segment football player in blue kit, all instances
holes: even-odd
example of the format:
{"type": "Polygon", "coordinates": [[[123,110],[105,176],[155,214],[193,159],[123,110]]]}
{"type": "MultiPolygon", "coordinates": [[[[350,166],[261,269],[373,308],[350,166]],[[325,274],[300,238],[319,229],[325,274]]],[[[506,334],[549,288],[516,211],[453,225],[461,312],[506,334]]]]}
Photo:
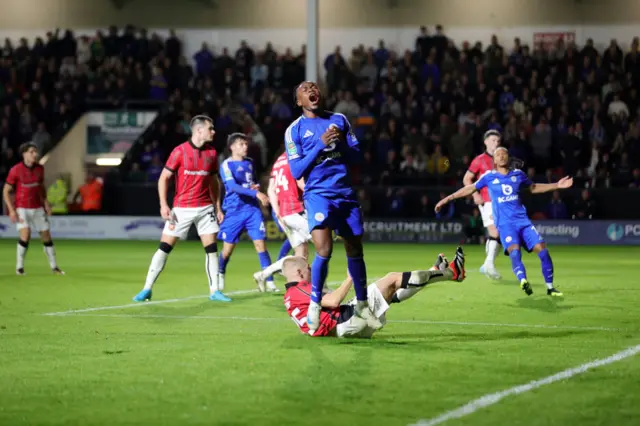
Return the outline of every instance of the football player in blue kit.
{"type": "MultiPolygon", "coordinates": [[[[252,161],[247,156],[249,137],[241,133],[234,133],[228,136],[227,144],[232,154],[221,165],[221,176],[225,190],[225,194],[222,209],[225,216],[220,228],[219,239],[224,242],[222,251],[219,257],[219,272],[218,285],[223,291],[226,268],[233,251],[240,238],[242,232],[246,230],[256,249],[262,270],[271,264],[271,260],[265,244],[266,231],[260,204],[266,207],[269,203],[268,196],[260,192],[255,180],[254,170],[252,161]]],[[[272,290],[276,288],[272,278],[267,281],[267,286],[272,290]]],[[[231,299],[225,296],[221,301],[230,301],[231,299]]]]}
{"type": "Polygon", "coordinates": [[[437,213],[447,202],[466,197],[486,187],[489,191],[493,206],[493,217],[499,233],[502,245],[506,248],[505,253],[510,257],[513,271],[520,283],[521,287],[527,295],[531,295],[533,291],[528,281],[521,256],[521,245],[529,252],[534,251],[538,254],[542,267],[542,272],[547,288],[547,294],[551,296],[562,296],[561,292],[554,288],[553,281],[553,263],[543,238],[538,232],[530,220],[520,198],[521,190],[528,190],[535,195],[556,190],[570,188],[573,184],[573,179],[569,177],[561,178],[557,183],[547,184],[533,183],[523,171],[510,167],[510,160],[508,150],[503,147],[498,147],[494,154],[495,169],[485,172],[474,184],[468,185],[441,200],[435,207],[437,213]]]}
{"type": "Polygon", "coordinates": [[[362,161],[363,153],[345,115],[324,110],[321,92],[316,83],[306,81],[295,87],[295,104],[302,109],[302,115],[289,126],[285,133],[285,149],[294,179],[304,178],[305,186],[303,198],[316,254],[311,269],[311,301],[306,319],[309,329],[313,331],[319,327],[322,295],[333,247],[332,230],[343,238],[347,257],[348,271],[353,280],[357,301],[355,309],[356,315],[366,320],[370,327],[378,330],[382,325],[372,312],[367,296],[367,278],[362,246],[363,224],[362,213],[351,182],[349,167],[362,161]]]}

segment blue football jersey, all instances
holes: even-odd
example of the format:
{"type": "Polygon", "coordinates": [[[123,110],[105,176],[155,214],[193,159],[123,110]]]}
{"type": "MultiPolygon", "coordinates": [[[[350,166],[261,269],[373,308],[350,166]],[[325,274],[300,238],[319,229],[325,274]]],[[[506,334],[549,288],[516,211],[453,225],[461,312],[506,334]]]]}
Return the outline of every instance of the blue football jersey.
{"type": "Polygon", "coordinates": [[[293,176],[297,179],[303,177],[305,181],[305,194],[314,194],[334,198],[350,198],[354,196],[349,166],[362,160],[358,141],[353,133],[349,122],[343,114],[327,112],[324,116],[313,118],[308,118],[301,116],[288,127],[285,133],[285,149],[293,176]],[[330,126],[335,126],[342,131],[345,136],[345,142],[333,143],[325,147],[321,140],[321,136],[330,126]]]}
{"type": "Polygon", "coordinates": [[[222,207],[225,212],[240,210],[248,205],[258,207],[258,201],[255,196],[255,191],[250,190],[250,187],[255,184],[254,171],[252,160],[246,159],[239,161],[234,161],[229,158],[222,163],[221,171],[221,175],[225,189],[225,194],[222,207]],[[242,188],[246,194],[241,194],[233,190],[238,186],[242,188]]]}
{"type": "Polygon", "coordinates": [[[505,176],[494,169],[483,174],[475,183],[476,190],[479,190],[485,187],[488,189],[492,202],[493,218],[497,227],[508,224],[515,225],[525,225],[530,223],[526,209],[522,203],[520,196],[521,190],[529,188],[533,183],[525,173],[518,169],[512,169],[505,176]]]}

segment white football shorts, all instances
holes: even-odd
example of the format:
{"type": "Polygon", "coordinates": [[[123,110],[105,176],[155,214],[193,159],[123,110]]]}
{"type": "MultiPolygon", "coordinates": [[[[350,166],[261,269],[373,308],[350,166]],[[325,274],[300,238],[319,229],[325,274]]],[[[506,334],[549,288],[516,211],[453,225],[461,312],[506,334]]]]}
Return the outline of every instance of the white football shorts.
{"type": "MultiPolygon", "coordinates": [[[[337,337],[349,337],[370,338],[376,330],[368,326],[365,321],[360,318],[355,316],[355,306],[358,300],[354,297],[345,305],[351,308],[345,311],[351,315],[343,319],[343,314],[341,309],[341,317],[336,327],[336,333],[337,337]]],[[[375,317],[379,319],[382,324],[386,324],[386,312],[390,307],[375,283],[367,286],[367,295],[369,306],[375,317]]]]}
{"type": "Polygon", "coordinates": [[[16,208],[16,212],[18,216],[17,230],[28,228],[34,231],[39,232],[49,231],[50,227],[48,218],[44,208],[40,207],[41,208],[16,208]]]}
{"type": "Polygon", "coordinates": [[[306,242],[311,241],[311,233],[310,235],[306,212],[299,214],[294,214],[283,217],[282,220],[284,223],[284,230],[290,243],[291,243],[292,248],[296,248],[306,242]]]}
{"type": "Polygon", "coordinates": [[[192,224],[195,224],[198,235],[202,235],[217,234],[220,230],[215,209],[213,205],[209,205],[202,207],[176,207],[172,209],[172,220],[166,221],[163,233],[164,234],[182,239],[185,239],[192,224]]]}
{"type": "Polygon", "coordinates": [[[485,228],[491,225],[494,225],[494,221],[492,211],[492,202],[485,202],[482,206],[478,206],[481,214],[483,224],[485,228]]]}

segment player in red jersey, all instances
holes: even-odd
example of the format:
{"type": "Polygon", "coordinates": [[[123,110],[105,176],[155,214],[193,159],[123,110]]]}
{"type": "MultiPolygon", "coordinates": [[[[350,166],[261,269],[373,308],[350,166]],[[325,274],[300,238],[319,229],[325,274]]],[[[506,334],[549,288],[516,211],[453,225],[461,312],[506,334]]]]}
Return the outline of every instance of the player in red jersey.
{"type": "Polygon", "coordinates": [[[32,143],[26,143],[19,148],[23,161],[17,164],[10,170],[3,189],[3,198],[8,210],[11,221],[17,224],[19,238],[17,249],[16,273],[24,276],[24,261],[31,236],[31,231],[34,230],[39,233],[52,271],[56,274],[63,275],[64,273],[57,265],[55,250],[50,231],[48,216],[51,215],[51,209],[46,197],[46,191],[44,185],[44,167],[37,163],[38,155],[38,150],[36,145],[32,143]],[[15,191],[15,203],[12,201],[11,191],[15,191]]]}
{"type": "Polygon", "coordinates": [[[190,125],[192,132],[191,139],[173,149],[158,182],[158,188],[160,203],[160,214],[166,221],[159,247],[152,259],[143,290],[132,299],[139,302],[151,300],[153,286],[166,263],[169,254],[179,239],[185,239],[192,224],[196,226],[197,231],[205,250],[205,268],[208,279],[211,300],[223,300],[228,298],[222,294],[218,286],[217,235],[223,216],[220,206],[220,188],[217,176],[218,168],[217,152],[210,143],[215,135],[212,119],[206,116],[198,115],[192,119],[190,125]],[[167,191],[169,180],[175,175],[175,195],[172,209],[167,200],[167,191]]]}
{"type": "MultiPolygon", "coordinates": [[[[500,249],[500,241],[498,231],[494,224],[492,212],[492,203],[487,188],[483,188],[480,192],[473,195],[474,200],[480,211],[484,227],[487,228],[488,234],[487,240],[485,245],[486,253],[486,258],[479,271],[492,279],[499,280],[501,276],[496,269],[495,265],[495,261],[500,249]]],[[[484,143],[487,151],[474,158],[468,170],[463,178],[463,184],[466,186],[471,184],[486,172],[492,170],[494,167],[493,155],[496,149],[500,144],[501,136],[499,132],[495,130],[489,130],[484,135],[484,143]]]]}
{"type": "MultiPolygon", "coordinates": [[[[282,153],[276,160],[272,168],[267,193],[276,218],[287,236],[295,255],[306,259],[308,255],[308,242],[312,240],[302,198],[304,187],[303,179],[297,180],[291,174],[286,154],[282,153]]],[[[282,269],[283,263],[289,256],[280,259],[262,271],[256,272],[253,276],[260,291],[265,291],[265,283],[266,279],[282,269]]],[[[267,285],[273,286],[273,282],[266,282],[267,285]]]]}
{"type": "MultiPolygon", "coordinates": [[[[342,304],[353,283],[349,276],[338,289],[329,293],[325,291],[321,300],[321,308],[319,327],[312,333],[306,323],[311,291],[311,270],[305,258],[295,256],[287,259],[283,266],[283,273],[287,281],[284,302],[287,312],[302,333],[314,336],[353,337],[370,338],[376,330],[368,325],[366,320],[355,315],[356,298],[342,304]]],[[[386,321],[386,313],[391,303],[399,303],[413,296],[428,284],[440,281],[461,281],[465,280],[464,255],[462,248],[458,246],[454,260],[450,265],[441,253],[435,265],[428,270],[422,270],[407,272],[392,272],[367,287],[368,303],[375,317],[384,325],[386,321]]]]}

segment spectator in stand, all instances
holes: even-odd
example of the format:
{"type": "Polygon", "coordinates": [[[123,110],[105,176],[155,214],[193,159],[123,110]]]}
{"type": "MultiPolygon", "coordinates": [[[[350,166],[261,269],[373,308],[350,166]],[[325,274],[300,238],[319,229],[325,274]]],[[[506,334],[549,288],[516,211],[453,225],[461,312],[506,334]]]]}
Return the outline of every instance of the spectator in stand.
{"type": "MultiPolygon", "coordinates": [[[[454,218],[456,213],[455,204],[456,203],[448,203],[447,207],[445,209],[441,210],[437,213],[436,214],[436,219],[443,220],[450,220],[454,218]]],[[[440,199],[442,199],[448,195],[444,192],[440,192],[440,199]]]]}
{"type": "Polygon", "coordinates": [[[157,182],[164,167],[164,165],[159,154],[154,154],[152,158],[151,163],[146,171],[147,177],[147,182],[157,182]]]}
{"type": "Polygon", "coordinates": [[[554,191],[552,195],[552,199],[549,204],[547,208],[547,218],[554,220],[564,220],[569,218],[568,210],[566,205],[562,199],[559,191],[554,191]]]}
{"type": "Polygon", "coordinates": [[[637,168],[633,170],[632,174],[631,183],[629,184],[629,188],[636,189],[640,189],[640,168],[637,168]]]}
{"type": "Polygon", "coordinates": [[[448,171],[450,164],[448,157],[443,154],[440,144],[436,144],[434,148],[433,154],[429,156],[426,167],[428,172],[433,175],[444,175],[448,171]]]}
{"type": "Polygon", "coordinates": [[[595,218],[596,212],[596,208],[594,200],[592,200],[590,191],[588,189],[584,189],[581,193],[581,197],[576,201],[574,206],[572,218],[579,220],[590,220],[595,218]]]}
{"type": "Polygon", "coordinates": [[[474,206],[471,215],[467,215],[465,218],[465,226],[464,230],[467,243],[484,244],[485,231],[478,208],[474,206]]]}

